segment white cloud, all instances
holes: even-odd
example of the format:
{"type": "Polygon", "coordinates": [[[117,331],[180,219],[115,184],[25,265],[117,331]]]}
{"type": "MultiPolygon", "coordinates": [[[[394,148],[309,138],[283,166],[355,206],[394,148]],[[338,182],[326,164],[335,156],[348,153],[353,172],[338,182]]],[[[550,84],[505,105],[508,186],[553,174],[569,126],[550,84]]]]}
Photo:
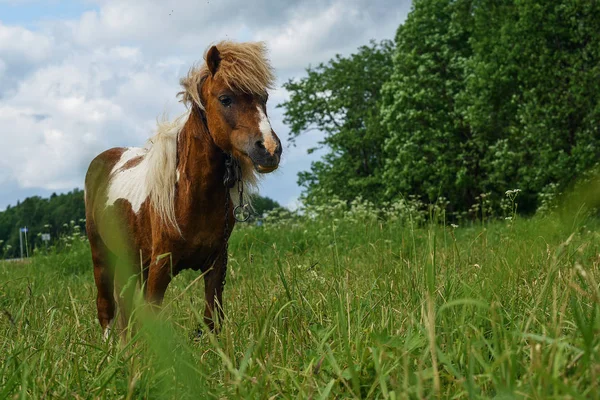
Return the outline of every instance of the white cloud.
{"type": "Polygon", "coordinates": [[[338,25],[349,16],[345,15],[347,12],[351,14],[353,10],[344,9],[342,3],[334,3],[322,13],[308,19],[306,14],[299,14],[283,26],[276,26],[263,31],[259,31],[257,36],[261,40],[265,40],[269,41],[274,63],[282,68],[289,68],[296,67],[302,63],[308,57],[312,59],[317,58],[321,58],[319,52],[326,51],[328,48],[323,49],[328,34],[338,25]]]}
{"type": "MultiPolygon", "coordinates": [[[[87,165],[95,155],[110,147],[141,144],[151,134],[157,120],[165,110],[173,117],[184,110],[174,95],[179,91],[178,82],[192,64],[202,58],[203,52],[210,43],[223,39],[267,41],[280,84],[293,76],[301,75],[308,64],[327,61],[337,53],[347,54],[372,39],[391,38],[408,10],[409,0],[294,1],[273,3],[265,0],[243,2],[232,0],[203,2],[181,1],[172,6],[163,1],[109,0],[97,2],[97,10],[87,11],[74,20],[46,20],[39,22],[35,30],[0,23],[0,170],[0,185],[14,189],[14,195],[5,191],[0,197],[0,209],[16,200],[22,188],[37,188],[44,193],[48,190],[69,190],[82,184],[87,165]]],[[[314,146],[321,136],[315,134],[302,137],[294,148],[287,145],[287,131],[282,121],[282,110],[274,107],[288,97],[284,89],[279,88],[270,95],[269,114],[273,127],[284,143],[284,155],[280,171],[265,178],[262,185],[264,194],[288,204],[300,194],[295,180],[297,172],[308,168],[317,155],[307,156],[306,149],[314,146]]]]}
{"type": "Polygon", "coordinates": [[[50,56],[53,46],[53,40],[45,35],[39,34],[18,26],[6,26],[0,22],[0,53],[5,61],[14,62],[25,62],[29,63],[40,62],[46,59],[50,56]]]}

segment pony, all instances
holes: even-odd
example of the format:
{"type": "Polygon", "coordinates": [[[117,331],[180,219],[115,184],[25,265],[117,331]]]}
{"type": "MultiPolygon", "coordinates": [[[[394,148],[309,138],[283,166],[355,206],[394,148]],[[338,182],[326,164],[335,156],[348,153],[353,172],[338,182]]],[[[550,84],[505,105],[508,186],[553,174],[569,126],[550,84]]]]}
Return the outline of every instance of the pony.
{"type": "Polygon", "coordinates": [[[104,151],[91,161],[85,180],[86,230],[90,245],[97,293],[97,315],[104,338],[108,338],[118,310],[120,329],[126,329],[128,322],[128,304],[137,286],[124,284],[133,278],[141,285],[146,302],[160,307],[167,288],[173,277],[187,267],[203,273],[205,287],[204,322],[211,330],[215,330],[215,322],[223,318],[222,298],[226,274],[228,240],[236,221],[234,210],[246,205],[248,194],[242,188],[255,188],[259,174],[269,173],[278,168],[282,152],[281,142],[271,127],[266,108],[269,90],[274,88],[275,76],[267,56],[267,48],[263,42],[238,43],[230,41],[222,41],[210,47],[204,54],[204,62],[194,65],[180,82],[183,89],[178,95],[188,110],[176,120],[159,122],[156,133],[143,148],[114,148],[104,151]]]}

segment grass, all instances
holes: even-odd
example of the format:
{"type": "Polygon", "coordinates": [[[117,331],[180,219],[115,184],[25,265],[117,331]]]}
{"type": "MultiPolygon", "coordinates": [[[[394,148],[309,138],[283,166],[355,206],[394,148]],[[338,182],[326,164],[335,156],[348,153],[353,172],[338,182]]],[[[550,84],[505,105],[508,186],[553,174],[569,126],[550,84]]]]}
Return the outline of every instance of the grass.
{"type": "Polygon", "coordinates": [[[206,333],[198,341],[191,338],[203,314],[203,287],[195,272],[183,272],[171,284],[159,319],[142,318],[140,331],[125,345],[103,342],[95,314],[95,291],[90,258],[86,242],[76,242],[68,253],[34,257],[30,264],[0,263],[0,398],[292,398],[307,399],[348,398],[407,399],[418,398],[579,399],[600,398],[600,238],[595,221],[561,223],[554,219],[515,220],[456,227],[446,226],[411,227],[411,223],[383,223],[369,216],[352,220],[324,218],[236,229],[231,241],[229,270],[225,295],[226,322],[218,337],[206,333]]]}

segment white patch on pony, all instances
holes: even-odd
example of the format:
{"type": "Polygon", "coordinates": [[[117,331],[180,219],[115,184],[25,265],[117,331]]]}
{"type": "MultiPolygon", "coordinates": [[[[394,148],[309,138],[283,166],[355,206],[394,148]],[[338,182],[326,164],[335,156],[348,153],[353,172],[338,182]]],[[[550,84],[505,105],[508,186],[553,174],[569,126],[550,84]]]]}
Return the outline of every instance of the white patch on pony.
{"type": "Polygon", "coordinates": [[[114,166],[111,173],[111,179],[108,190],[108,198],[106,206],[113,205],[117,199],[122,199],[127,200],[130,204],[134,213],[138,213],[143,203],[147,198],[149,194],[146,178],[147,170],[148,166],[146,154],[148,149],[140,148],[128,148],[122,155],[118,162],[114,166]],[[144,157],[138,164],[131,168],[123,169],[123,166],[129,161],[140,156],[144,157]]]}
{"type": "Polygon", "coordinates": [[[277,143],[274,137],[272,132],[272,128],[270,122],[268,118],[263,111],[261,105],[257,106],[259,117],[259,129],[262,135],[264,145],[267,151],[272,155],[275,151],[277,147],[277,143]]]}
{"type": "Polygon", "coordinates": [[[103,341],[107,341],[109,338],[111,333],[112,327],[114,323],[114,319],[112,320],[110,320],[107,326],[104,330],[103,335],[103,341]]]}
{"type": "Polygon", "coordinates": [[[179,233],[179,229],[175,216],[175,185],[177,178],[177,148],[178,136],[185,124],[190,114],[189,110],[172,121],[163,121],[158,123],[157,132],[148,142],[145,148],[127,148],[111,171],[106,207],[113,205],[117,199],[123,199],[129,202],[135,214],[139,212],[142,204],[150,197],[150,203],[156,213],[160,216],[164,223],[172,225],[179,233]],[[127,162],[141,156],[141,161],[131,168],[123,169],[127,162]]]}

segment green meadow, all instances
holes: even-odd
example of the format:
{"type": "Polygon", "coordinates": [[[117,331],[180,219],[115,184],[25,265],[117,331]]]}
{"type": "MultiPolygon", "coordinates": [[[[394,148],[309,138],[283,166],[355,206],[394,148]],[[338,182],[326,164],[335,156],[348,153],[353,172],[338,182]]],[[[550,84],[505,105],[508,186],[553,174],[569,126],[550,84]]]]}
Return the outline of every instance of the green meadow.
{"type": "MultiPolygon", "coordinates": [[[[0,15],[8,3],[26,3],[43,20],[0,17],[0,137],[9,157],[1,160],[2,201],[18,201],[0,212],[0,399],[600,399],[600,0],[457,0],[281,2],[260,12],[248,2],[192,2],[166,15],[165,2],[100,2],[77,18],[44,13],[65,8],[26,2],[0,0],[0,15]],[[268,109],[285,147],[286,168],[298,171],[296,191],[287,172],[272,179],[265,193],[287,202],[301,190],[298,213],[279,208],[272,198],[254,198],[264,224],[238,224],[232,234],[220,332],[197,334],[205,310],[202,274],[186,270],[171,281],[162,309],[150,309],[137,293],[127,336],[115,331],[105,342],[96,315],[96,293],[89,245],[83,232],[85,210],[83,190],[17,199],[36,190],[64,189],[83,173],[83,161],[99,148],[129,144],[149,127],[147,113],[165,100],[161,97],[188,60],[199,59],[211,26],[217,28],[209,40],[263,38],[271,50],[277,85],[268,109]],[[20,229],[26,227],[33,255],[24,261],[3,261],[20,255],[20,229]],[[394,17],[399,25],[393,38],[382,39],[394,17]],[[348,49],[371,36],[376,37],[350,54],[348,49]],[[42,242],[42,234],[51,234],[52,243],[42,242]]],[[[197,94],[193,96],[216,144],[227,154],[240,143],[261,144],[242,135],[255,129],[238,122],[237,111],[224,111],[215,124],[216,110],[197,94]]],[[[268,76],[267,69],[222,53],[227,63],[241,75],[268,76]]],[[[183,82],[202,93],[205,80],[216,80],[217,52],[212,51],[210,78],[183,82]]],[[[232,93],[253,92],[257,83],[236,85],[226,79],[232,93]]],[[[153,196],[159,186],[140,185],[153,196]]],[[[262,110],[259,131],[266,132],[262,110]]]]}
{"type": "Polygon", "coordinates": [[[27,263],[0,263],[0,399],[97,398],[197,399],[202,398],[311,399],[397,399],[558,398],[581,399],[600,398],[600,237],[597,220],[582,215],[524,218],[515,216],[453,225],[445,223],[443,214],[430,207],[430,217],[389,206],[387,218],[360,204],[349,207],[333,204],[302,216],[272,213],[263,226],[239,225],[233,234],[224,304],[226,317],[219,335],[193,336],[203,317],[203,281],[198,273],[187,271],[173,279],[163,309],[150,315],[141,304],[134,314],[135,333],[122,343],[116,336],[104,343],[95,312],[95,292],[88,243],[78,235],[69,238],[69,246],[47,255],[37,254],[27,263]]]}

